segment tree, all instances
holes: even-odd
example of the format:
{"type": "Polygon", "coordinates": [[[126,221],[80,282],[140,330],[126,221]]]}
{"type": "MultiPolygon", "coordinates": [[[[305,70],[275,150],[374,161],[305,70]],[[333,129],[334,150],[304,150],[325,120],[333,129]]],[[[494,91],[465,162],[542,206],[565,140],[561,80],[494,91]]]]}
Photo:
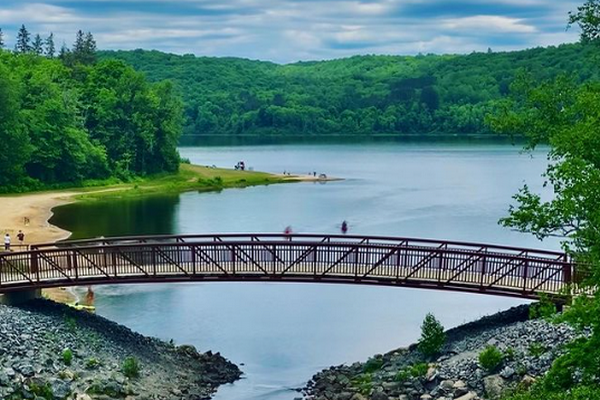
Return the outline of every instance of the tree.
{"type": "Polygon", "coordinates": [[[46,49],[45,55],[49,58],[54,58],[56,52],[53,33],[50,33],[50,34],[45,41],[45,45],[46,49]]]}
{"type": "Polygon", "coordinates": [[[33,41],[31,49],[34,54],[38,55],[42,55],[44,51],[43,45],[43,41],[40,35],[36,34],[33,41]]]}
{"type": "Polygon", "coordinates": [[[92,64],[96,62],[96,57],[97,47],[96,42],[91,32],[88,32],[85,36],[84,44],[83,63],[86,64],[92,64]]]}
{"type": "Polygon", "coordinates": [[[430,357],[434,356],[440,352],[446,341],[446,336],[442,324],[437,320],[433,314],[428,313],[425,318],[421,327],[421,337],[418,343],[418,348],[425,356],[430,357]]]}
{"type": "MultiPolygon", "coordinates": [[[[534,234],[541,239],[551,236],[563,237],[563,246],[579,264],[576,279],[590,291],[591,296],[578,296],[564,318],[579,327],[589,329],[589,337],[580,337],[568,347],[568,351],[554,363],[543,383],[543,388],[552,393],[558,393],[573,389],[577,382],[597,387],[600,372],[600,231],[600,146],[600,81],[593,81],[581,84],[569,77],[565,76],[538,84],[530,75],[522,74],[512,86],[512,98],[501,102],[495,115],[488,119],[494,130],[507,133],[524,133],[529,139],[527,148],[532,149],[541,143],[548,142],[551,146],[549,154],[550,164],[545,174],[545,183],[554,190],[554,199],[546,200],[539,194],[533,192],[525,185],[515,197],[516,204],[510,207],[508,216],[500,221],[503,225],[534,234]]],[[[598,42],[600,30],[600,1],[589,0],[574,14],[570,14],[569,23],[579,23],[582,29],[582,42],[598,42]]],[[[539,398],[550,398],[547,394],[539,398]]]]}
{"type": "Polygon", "coordinates": [[[584,43],[591,42],[597,42],[600,38],[600,0],[587,0],[582,6],[578,7],[577,12],[569,12],[569,27],[577,23],[581,29],[581,39],[584,43]]]}
{"type": "Polygon", "coordinates": [[[22,25],[18,32],[17,37],[17,41],[15,45],[15,51],[22,54],[27,53],[31,51],[30,34],[24,25],[22,25]]]}

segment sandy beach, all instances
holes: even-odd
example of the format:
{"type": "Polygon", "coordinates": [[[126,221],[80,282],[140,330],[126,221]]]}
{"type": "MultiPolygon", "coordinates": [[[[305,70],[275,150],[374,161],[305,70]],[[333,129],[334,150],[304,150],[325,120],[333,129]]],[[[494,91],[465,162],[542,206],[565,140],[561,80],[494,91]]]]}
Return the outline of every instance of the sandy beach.
{"type": "MultiPolygon", "coordinates": [[[[12,251],[24,251],[29,244],[42,243],[54,242],[68,238],[71,233],[49,223],[53,208],[59,206],[75,202],[75,197],[85,192],[75,191],[62,191],[15,195],[8,195],[0,196],[0,233],[2,237],[8,232],[12,238],[12,251]],[[24,246],[20,247],[16,236],[20,229],[25,235],[24,246]]],[[[44,291],[45,296],[59,302],[73,302],[77,300],[72,291],[61,289],[49,289],[44,291]]],[[[308,175],[273,175],[287,180],[299,182],[321,182],[339,180],[336,178],[321,178],[308,175]]],[[[117,189],[100,188],[94,191],[86,191],[85,194],[115,190],[123,190],[123,186],[117,189]]]]}

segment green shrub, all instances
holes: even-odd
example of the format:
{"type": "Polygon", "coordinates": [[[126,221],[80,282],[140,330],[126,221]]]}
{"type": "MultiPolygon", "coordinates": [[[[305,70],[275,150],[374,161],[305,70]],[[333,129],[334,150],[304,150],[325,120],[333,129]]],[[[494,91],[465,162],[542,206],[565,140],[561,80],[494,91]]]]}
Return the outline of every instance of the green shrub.
{"type": "Polygon", "coordinates": [[[427,363],[419,363],[410,367],[410,373],[412,377],[418,378],[423,377],[426,375],[429,368],[427,363]]]}
{"type": "Polygon", "coordinates": [[[29,388],[32,394],[47,400],[52,400],[56,397],[53,396],[50,384],[48,383],[31,382],[29,385],[29,388]]]}
{"type": "Polygon", "coordinates": [[[395,376],[395,381],[399,382],[403,382],[402,383],[407,381],[411,378],[411,374],[409,370],[405,368],[405,369],[400,370],[395,376]]]}
{"type": "Polygon", "coordinates": [[[444,345],[446,340],[446,336],[442,324],[437,320],[433,314],[428,313],[425,318],[421,327],[421,337],[418,343],[418,348],[426,357],[432,357],[439,353],[444,345]]]}
{"type": "Polygon", "coordinates": [[[122,371],[125,376],[129,378],[135,378],[139,376],[140,371],[140,367],[138,362],[136,358],[132,357],[128,357],[123,361],[122,366],[122,371]]]}
{"type": "Polygon", "coordinates": [[[65,348],[62,353],[62,359],[65,365],[70,365],[72,364],[73,354],[71,349],[69,348],[65,348]]]}
{"type": "Polygon", "coordinates": [[[528,349],[529,356],[530,355],[534,357],[538,357],[545,353],[546,349],[541,343],[537,342],[532,342],[534,343],[531,343],[528,349]]]}
{"type": "Polygon", "coordinates": [[[548,296],[544,294],[540,294],[540,301],[531,305],[529,311],[529,319],[541,319],[550,320],[555,316],[557,312],[556,305],[552,302],[548,296]]]}
{"type": "Polygon", "coordinates": [[[382,356],[378,355],[376,356],[371,358],[364,364],[363,368],[363,372],[366,373],[370,373],[374,372],[382,368],[384,362],[382,356]]]}
{"type": "Polygon", "coordinates": [[[100,365],[100,363],[96,358],[90,357],[86,362],[86,368],[91,369],[93,369],[100,365]]]}
{"type": "Polygon", "coordinates": [[[485,348],[479,355],[479,362],[482,367],[490,373],[495,371],[501,364],[503,360],[503,356],[502,352],[495,347],[490,345],[485,348]]]}
{"type": "Polygon", "coordinates": [[[509,347],[504,351],[504,359],[508,361],[511,361],[515,359],[516,357],[516,353],[514,349],[515,348],[509,347]]]}
{"type": "Polygon", "coordinates": [[[369,396],[373,389],[372,376],[370,373],[365,373],[358,376],[351,381],[352,385],[362,394],[366,396],[369,396]]]}

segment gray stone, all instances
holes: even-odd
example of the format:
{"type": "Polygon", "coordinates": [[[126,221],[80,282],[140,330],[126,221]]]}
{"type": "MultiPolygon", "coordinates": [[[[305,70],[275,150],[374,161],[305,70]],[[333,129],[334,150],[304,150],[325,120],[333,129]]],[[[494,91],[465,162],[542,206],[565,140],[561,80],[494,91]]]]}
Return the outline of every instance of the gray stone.
{"type": "Polygon", "coordinates": [[[373,400],[387,400],[389,399],[387,395],[385,393],[381,392],[377,392],[373,394],[370,399],[373,400]]]}
{"type": "Polygon", "coordinates": [[[505,379],[509,379],[515,374],[515,370],[512,368],[508,366],[507,366],[500,372],[500,376],[505,379]]]}
{"type": "Polygon", "coordinates": [[[352,396],[351,400],[367,400],[362,394],[358,393],[357,393],[352,396]]]}
{"type": "Polygon", "coordinates": [[[478,396],[476,392],[470,392],[460,397],[455,399],[456,400],[473,400],[478,399],[478,396]]]}
{"type": "Polygon", "coordinates": [[[488,398],[491,400],[499,399],[502,395],[505,389],[505,383],[503,379],[500,375],[491,375],[486,377],[485,377],[483,381],[485,393],[486,393],[488,398]]]}
{"type": "Polygon", "coordinates": [[[72,390],[71,387],[71,383],[66,381],[60,380],[50,380],[50,386],[53,397],[57,399],[64,399],[71,394],[72,390]]]}

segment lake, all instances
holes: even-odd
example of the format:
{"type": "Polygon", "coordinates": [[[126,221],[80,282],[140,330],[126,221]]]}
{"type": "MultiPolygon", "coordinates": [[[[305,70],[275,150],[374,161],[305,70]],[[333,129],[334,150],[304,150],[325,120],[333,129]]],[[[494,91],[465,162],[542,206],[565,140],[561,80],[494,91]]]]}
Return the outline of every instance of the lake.
{"type": "MultiPolygon", "coordinates": [[[[342,221],[347,220],[351,234],[399,236],[469,241],[559,250],[557,241],[539,242],[533,237],[498,226],[498,220],[506,214],[512,196],[526,181],[534,191],[542,191],[540,176],[547,165],[546,148],[532,153],[521,153],[519,147],[495,144],[401,143],[373,143],[338,145],[288,145],[221,147],[184,147],[179,151],[194,164],[230,167],[242,160],[256,171],[305,173],[314,172],[345,179],[337,182],[284,184],[204,193],[189,192],[177,195],[73,204],[56,209],[52,222],[73,232],[74,238],[139,234],[254,232],[281,232],[289,224],[297,233],[338,233],[342,221]]],[[[223,400],[259,399],[291,400],[300,395],[288,389],[300,387],[316,372],[331,365],[364,360],[372,355],[408,345],[418,339],[422,320],[427,312],[433,312],[447,328],[522,303],[518,300],[490,296],[410,289],[343,285],[256,283],[209,283],[194,284],[109,286],[97,287],[97,313],[144,334],[196,345],[202,351],[218,351],[241,367],[245,374],[244,380],[221,388],[215,398],[223,400]]]]}

